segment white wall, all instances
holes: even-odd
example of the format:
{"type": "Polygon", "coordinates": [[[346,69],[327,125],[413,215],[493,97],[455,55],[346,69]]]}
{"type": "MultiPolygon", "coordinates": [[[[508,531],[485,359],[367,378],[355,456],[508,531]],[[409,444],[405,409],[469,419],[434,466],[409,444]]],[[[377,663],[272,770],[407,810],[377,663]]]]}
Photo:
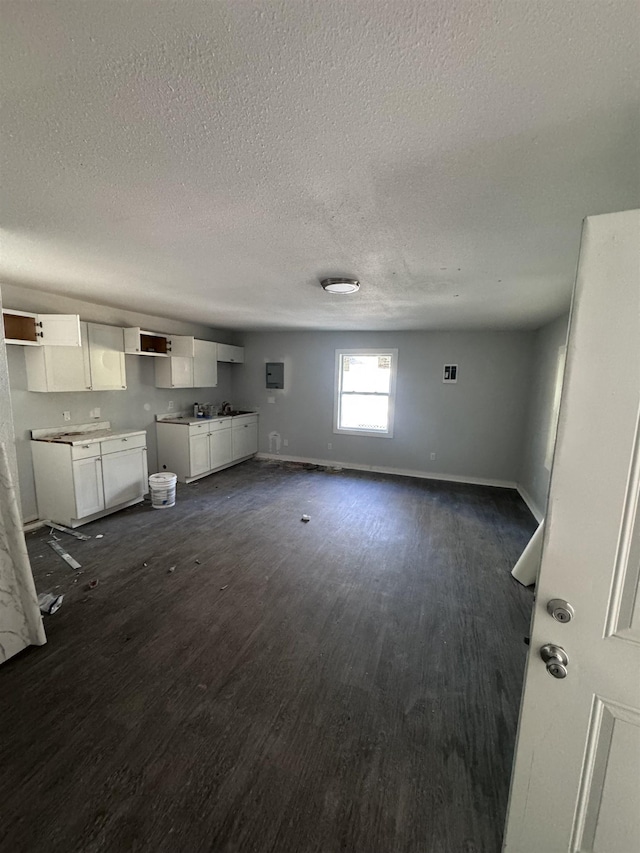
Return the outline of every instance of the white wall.
{"type": "Polygon", "coordinates": [[[258,407],[260,412],[259,451],[269,452],[269,433],[276,430],[289,444],[281,449],[282,455],[409,472],[514,483],[519,475],[530,381],[533,332],[413,332],[381,333],[309,332],[253,333],[242,335],[246,361],[234,377],[233,400],[242,407],[258,407]],[[337,435],[333,433],[334,363],[336,347],[397,347],[398,353],[397,397],[394,438],[337,435]],[[265,389],[265,362],[285,362],[285,390],[279,391],[265,389]],[[459,364],[459,381],[453,386],[441,382],[444,362],[459,364]],[[436,462],[429,459],[431,451],[437,454],[436,462]],[[266,401],[275,396],[275,405],[266,401]]]}
{"type": "MultiPolygon", "coordinates": [[[[154,414],[167,413],[169,400],[173,401],[175,411],[192,406],[194,401],[218,403],[231,398],[231,377],[236,365],[218,364],[218,386],[214,389],[155,389],[154,358],[126,354],[127,389],[123,391],[64,393],[40,393],[27,391],[24,346],[7,345],[7,353],[23,516],[24,522],[37,518],[37,510],[30,443],[30,429],[42,427],[70,426],[63,418],[63,411],[71,411],[71,424],[90,422],[89,411],[98,406],[101,410],[100,420],[110,420],[114,428],[141,428],[147,430],[149,473],[157,472],[157,453],[154,414]]],[[[232,342],[233,336],[228,332],[207,327],[114,309],[35,291],[2,285],[2,296],[5,308],[56,313],[79,313],[82,320],[125,326],[139,326],[154,331],[188,334],[204,339],[232,342]]]]}
{"type": "Polygon", "coordinates": [[[566,342],[569,317],[565,315],[537,330],[535,336],[533,350],[533,369],[529,399],[522,462],[519,478],[521,489],[535,514],[539,517],[545,516],[550,473],[548,454],[549,446],[555,442],[554,400],[556,391],[558,356],[559,350],[566,342]]]}

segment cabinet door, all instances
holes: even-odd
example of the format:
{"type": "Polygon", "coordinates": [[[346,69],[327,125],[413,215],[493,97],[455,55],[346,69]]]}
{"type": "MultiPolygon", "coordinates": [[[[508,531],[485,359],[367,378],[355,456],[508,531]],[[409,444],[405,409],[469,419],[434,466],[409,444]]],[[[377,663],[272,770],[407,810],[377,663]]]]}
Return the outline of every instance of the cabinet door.
{"type": "Polygon", "coordinates": [[[118,327],[91,323],[87,325],[87,331],[91,384],[92,390],[121,390],[126,388],[123,329],[118,327]]]}
{"type": "Polygon", "coordinates": [[[194,359],[190,357],[176,357],[172,356],[168,361],[170,362],[171,376],[172,387],[194,387],[193,375],[194,373],[194,359]]]}
{"type": "Polygon", "coordinates": [[[194,435],[189,438],[189,455],[190,459],[189,470],[189,476],[193,477],[203,473],[211,469],[209,451],[209,436],[207,431],[200,435],[194,435]]]}
{"type": "Polygon", "coordinates": [[[193,387],[200,388],[208,388],[217,386],[217,343],[208,341],[194,340],[194,376],[193,387]]]}
{"type": "Polygon", "coordinates": [[[183,357],[194,358],[195,351],[194,348],[194,340],[193,336],[182,336],[172,335],[169,340],[170,351],[171,357],[183,357]]]}
{"type": "Polygon", "coordinates": [[[244,348],[237,346],[225,344],[218,344],[217,360],[221,362],[240,363],[244,363],[244,348]]]}
{"type": "Polygon", "coordinates": [[[27,377],[27,387],[28,391],[49,392],[68,392],[85,391],[89,389],[90,381],[84,347],[30,347],[25,350],[25,358],[27,377]]]}
{"type": "Polygon", "coordinates": [[[232,432],[231,428],[226,428],[211,433],[209,437],[210,457],[210,466],[212,469],[229,463],[233,460],[232,449],[232,432]]]}
{"type": "Polygon", "coordinates": [[[73,461],[73,477],[75,496],[75,518],[82,518],[105,509],[101,461],[99,456],[73,461]]]}
{"type": "Polygon", "coordinates": [[[147,490],[147,465],[145,448],[133,448],[135,449],[112,453],[102,456],[102,465],[104,488],[104,500],[105,508],[109,508],[143,497],[147,490]]]}
{"type": "Polygon", "coordinates": [[[257,423],[249,423],[232,428],[232,440],[233,460],[239,459],[253,454],[257,452],[257,423]]]}
{"type": "Polygon", "coordinates": [[[38,336],[40,344],[46,346],[81,346],[80,323],[79,315],[38,314],[35,319],[39,326],[38,336]]]}

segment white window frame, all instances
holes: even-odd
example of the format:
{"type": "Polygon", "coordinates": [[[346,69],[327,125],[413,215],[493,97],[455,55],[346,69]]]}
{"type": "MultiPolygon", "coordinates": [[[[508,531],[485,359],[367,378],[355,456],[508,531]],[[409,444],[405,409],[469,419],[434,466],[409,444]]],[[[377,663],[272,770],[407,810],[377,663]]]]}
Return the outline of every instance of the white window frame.
{"type": "Polygon", "coordinates": [[[333,432],[337,434],[386,438],[393,438],[394,431],[396,382],[398,355],[398,350],[389,348],[343,348],[335,350],[334,404],[333,432]],[[370,355],[387,356],[391,358],[391,373],[389,395],[379,395],[389,397],[389,408],[388,427],[386,431],[360,429],[356,428],[339,428],[339,418],[340,412],[342,376],[341,372],[342,358],[346,355],[370,355]]]}

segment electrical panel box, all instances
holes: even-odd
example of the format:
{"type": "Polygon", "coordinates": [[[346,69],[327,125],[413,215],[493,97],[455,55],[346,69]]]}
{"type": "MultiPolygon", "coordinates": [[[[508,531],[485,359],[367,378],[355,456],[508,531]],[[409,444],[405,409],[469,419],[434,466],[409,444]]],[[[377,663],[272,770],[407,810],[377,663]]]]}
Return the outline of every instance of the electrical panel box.
{"type": "Polygon", "coordinates": [[[266,389],[284,389],[284,363],[266,363],[266,389]]]}

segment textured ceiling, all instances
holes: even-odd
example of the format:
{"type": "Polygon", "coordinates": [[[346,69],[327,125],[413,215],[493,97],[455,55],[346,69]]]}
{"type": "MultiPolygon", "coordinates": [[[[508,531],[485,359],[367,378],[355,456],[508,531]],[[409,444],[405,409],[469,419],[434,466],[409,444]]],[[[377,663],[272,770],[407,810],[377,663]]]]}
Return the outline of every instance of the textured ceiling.
{"type": "Polygon", "coordinates": [[[640,4],[636,1],[458,0],[219,2],[29,2],[0,3],[2,22],[2,280],[120,307],[232,328],[425,329],[537,327],[567,307],[575,271],[583,216],[640,206],[639,173],[640,4]],[[318,277],[343,273],[362,279],[361,292],[349,298],[322,293],[318,277]]]}

